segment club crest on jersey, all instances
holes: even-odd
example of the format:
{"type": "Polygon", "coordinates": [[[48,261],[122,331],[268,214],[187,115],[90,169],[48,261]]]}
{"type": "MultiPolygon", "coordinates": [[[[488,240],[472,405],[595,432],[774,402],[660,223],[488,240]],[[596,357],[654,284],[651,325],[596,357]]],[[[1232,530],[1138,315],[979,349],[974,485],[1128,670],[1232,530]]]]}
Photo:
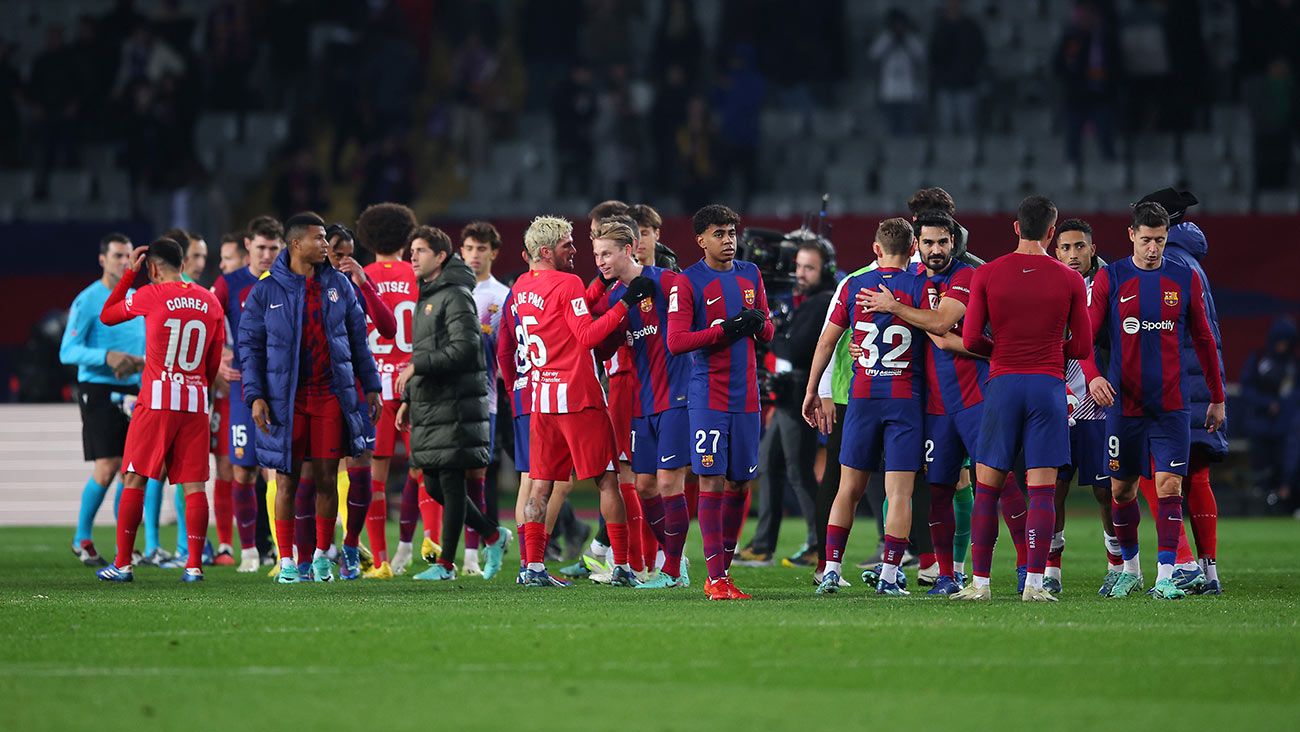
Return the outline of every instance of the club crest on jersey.
{"type": "Polygon", "coordinates": [[[334,288],[330,288],[327,294],[330,301],[334,303],[337,303],[339,299],[339,295],[338,290],[334,288]]]}
{"type": "Polygon", "coordinates": [[[1173,307],[1178,305],[1179,301],[1179,295],[1178,291],[1165,291],[1163,294],[1163,303],[1167,306],[1173,307]]]}
{"type": "Polygon", "coordinates": [[[1120,465],[1119,460],[1115,458],[1111,458],[1108,465],[1110,471],[1115,472],[1119,471],[1120,465]]]}
{"type": "Polygon", "coordinates": [[[710,454],[705,455],[701,456],[701,466],[705,468],[709,468],[713,467],[714,463],[714,456],[710,454]]]}
{"type": "Polygon", "coordinates": [[[753,307],[755,302],[755,289],[745,289],[743,292],[743,297],[746,307],[753,307]]]}
{"type": "Polygon", "coordinates": [[[640,311],[648,313],[653,309],[653,300],[647,297],[640,301],[640,311]]]}
{"type": "Polygon", "coordinates": [[[245,449],[242,447],[235,447],[235,457],[238,459],[243,459],[244,457],[245,449]]]}

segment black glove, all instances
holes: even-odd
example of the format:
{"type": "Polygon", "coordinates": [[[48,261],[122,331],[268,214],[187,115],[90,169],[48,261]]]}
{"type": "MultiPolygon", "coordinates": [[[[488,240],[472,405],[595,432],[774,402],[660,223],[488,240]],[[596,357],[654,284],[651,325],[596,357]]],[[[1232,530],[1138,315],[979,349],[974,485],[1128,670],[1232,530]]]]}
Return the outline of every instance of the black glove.
{"type": "Polygon", "coordinates": [[[753,336],[762,330],[767,321],[767,315],[759,310],[747,308],[741,311],[737,317],[742,318],[742,334],[745,336],[753,336]]]}
{"type": "Polygon", "coordinates": [[[725,334],[734,341],[746,335],[745,331],[747,319],[743,310],[735,316],[721,322],[720,324],[725,334]]]}
{"type": "Polygon", "coordinates": [[[621,299],[627,305],[629,309],[636,307],[640,301],[654,294],[654,282],[645,276],[638,276],[627,285],[626,290],[621,299]]]}

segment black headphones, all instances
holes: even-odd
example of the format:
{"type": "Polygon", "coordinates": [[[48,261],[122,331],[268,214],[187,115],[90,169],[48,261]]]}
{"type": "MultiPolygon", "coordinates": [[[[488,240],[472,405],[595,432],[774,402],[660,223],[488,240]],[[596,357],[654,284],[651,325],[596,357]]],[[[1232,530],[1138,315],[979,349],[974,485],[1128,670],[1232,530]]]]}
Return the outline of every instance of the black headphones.
{"type": "Polygon", "coordinates": [[[822,266],[820,271],[821,287],[825,288],[835,284],[834,277],[837,271],[836,253],[832,244],[825,237],[817,236],[797,240],[797,248],[801,249],[809,247],[815,248],[821,256],[822,266]]]}

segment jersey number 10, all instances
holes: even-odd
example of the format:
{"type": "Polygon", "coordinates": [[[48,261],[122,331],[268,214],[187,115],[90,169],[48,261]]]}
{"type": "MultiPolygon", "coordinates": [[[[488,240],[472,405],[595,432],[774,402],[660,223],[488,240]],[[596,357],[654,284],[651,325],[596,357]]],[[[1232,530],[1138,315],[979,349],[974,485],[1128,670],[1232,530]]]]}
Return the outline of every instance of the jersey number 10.
{"type": "Polygon", "coordinates": [[[178,318],[169,318],[163,324],[169,333],[164,362],[165,369],[169,371],[179,368],[183,371],[192,372],[197,368],[206,349],[206,330],[202,321],[190,320],[183,322],[178,318]]]}

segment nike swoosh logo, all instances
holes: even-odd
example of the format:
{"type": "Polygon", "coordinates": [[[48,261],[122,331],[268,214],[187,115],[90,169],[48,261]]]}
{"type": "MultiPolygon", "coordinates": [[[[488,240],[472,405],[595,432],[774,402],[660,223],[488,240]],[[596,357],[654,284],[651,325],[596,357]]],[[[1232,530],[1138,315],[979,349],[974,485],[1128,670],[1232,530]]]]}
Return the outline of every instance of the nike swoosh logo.
{"type": "Polygon", "coordinates": [[[1107,476],[1103,475],[1098,475],[1097,477],[1096,475],[1096,480],[1102,480],[1106,479],[1107,476]]]}
{"type": "Polygon", "coordinates": [[[677,456],[678,455],[674,454],[669,456],[663,457],[661,457],[660,461],[662,462],[666,462],[671,460],[677,457],[677,456]]]}
{"type": "Polygon", "coordinates": [[[721,297],[717,297],[715,298],[706,300],[706,305],[711,305],[717,302],[723,298],[721,297]]]}
{"type": "Polygon", "coordinates": [[[943,522],[929,522],[928,526],[933,527],[939,525],[943,522]]]}
{"type": "Polygon", "coordinates": [[[1032,269],[1024,269],[1023,268],[1022,273],[1030,273],[1037,270],[1030,268],[1032,269]]]}
{"type": "Polygon", "coordinates": [[[1021,513],[1014,515],[1011,517],[1013,520],[1021,517],[1025,515],[1026,512],[1022,511],[1021,513]]]}
{"type": "Polygon", "coordinates": [[[748,468],[747,472],[748,472],[752,473],[757,471],[758,465],[753,465],[748,468]]]}
{"type": "Polygon", "coordinates": [[[1119,300],[1120,303],[1124,303],[1129,301],[1137,297],[1136,295],[1132,295],[1125,297],[1120,297],[1119,300]]]}
{"type": "Polygon", "coordinates": [[[283,304],[271,304],[268,309],[275,309],[283,306],[283,304]]]}
{"type": "Polygon", "coordinates": [[[1172,462],[1170,463],[1170,467],[1178,467],[1182,466],[1186,464],[1185,460],[1184,462],[1172,462]]]}

